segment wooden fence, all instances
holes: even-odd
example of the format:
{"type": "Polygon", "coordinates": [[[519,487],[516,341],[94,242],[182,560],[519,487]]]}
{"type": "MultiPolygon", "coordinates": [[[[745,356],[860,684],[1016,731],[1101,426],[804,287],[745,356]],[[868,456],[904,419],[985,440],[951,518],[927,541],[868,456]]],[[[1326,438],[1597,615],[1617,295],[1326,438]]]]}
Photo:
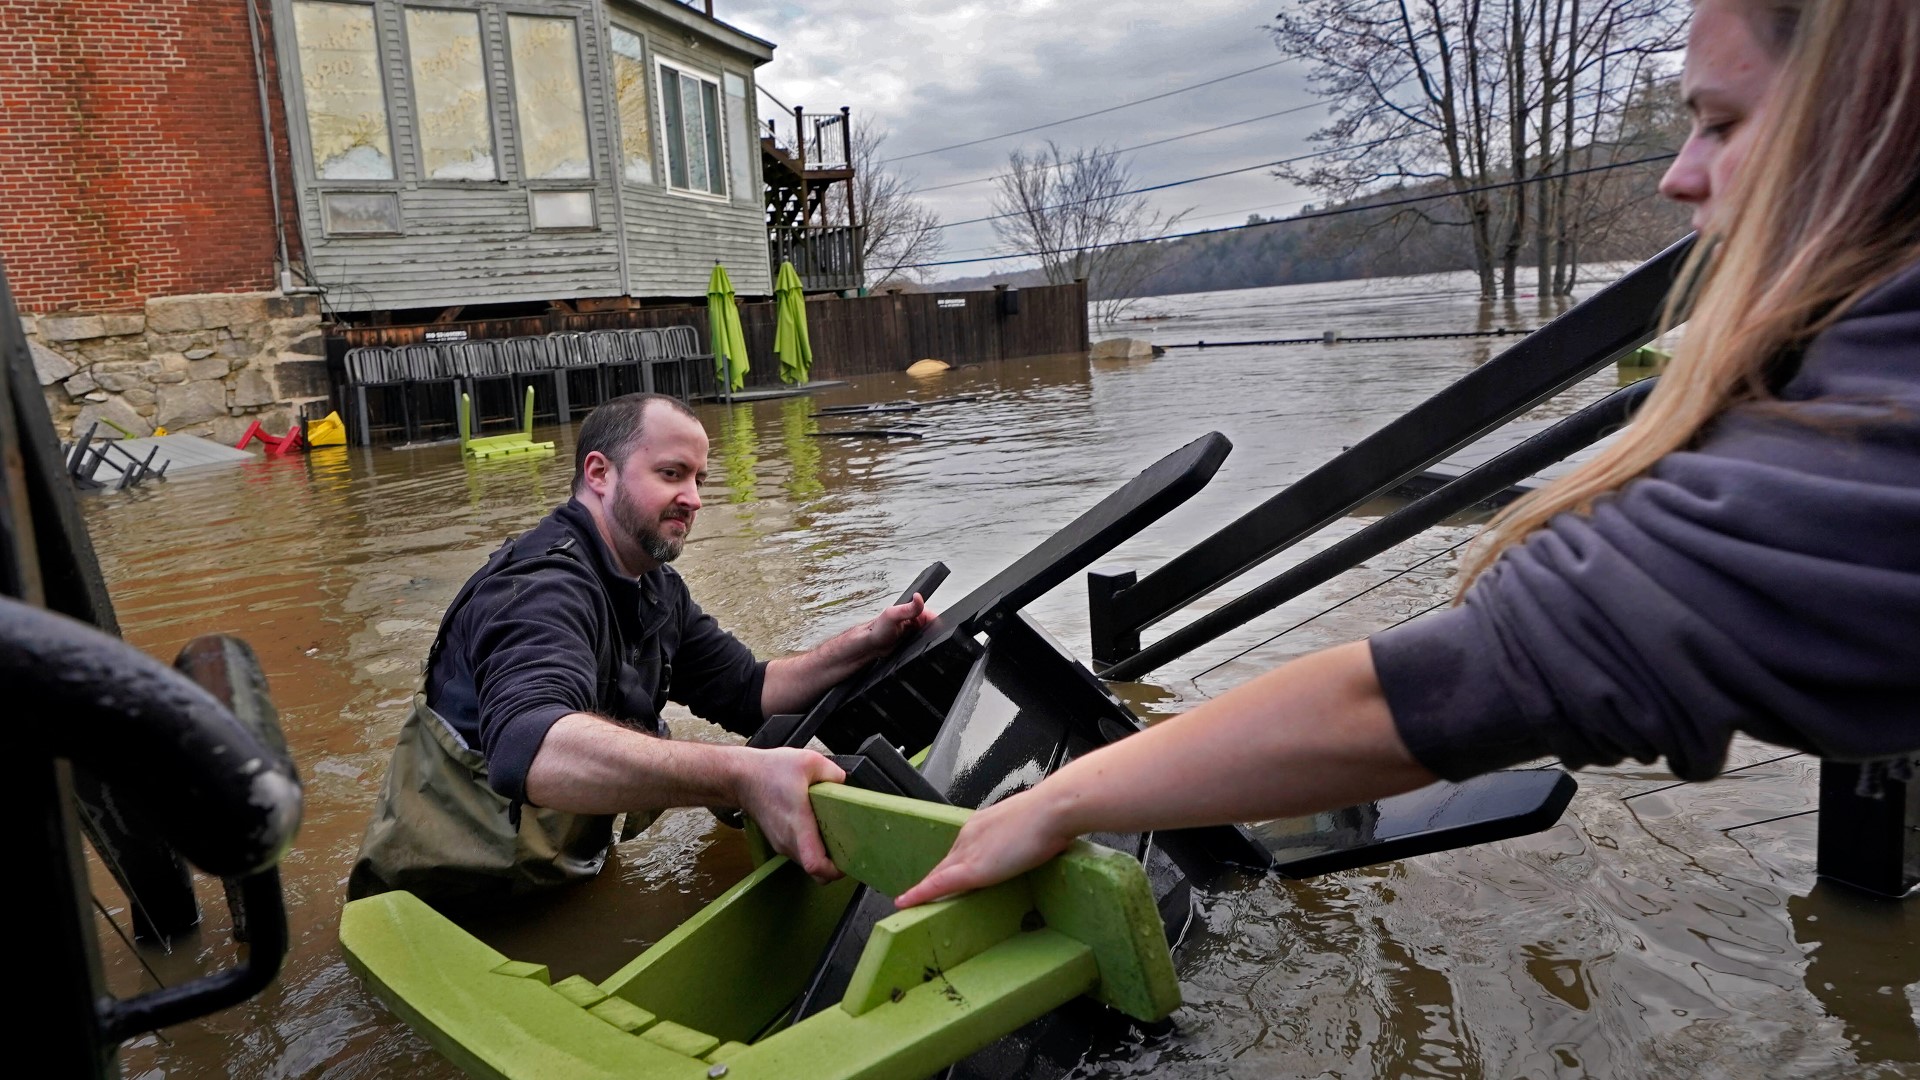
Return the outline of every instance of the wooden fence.
{"type": "MultiPolygon", "coordinates": [[[[1061,285],[975,292],[885,294],[854,299],[827,298],[807,302],[814,379],[831,379],[902,370],[921,358],[937,358],[956,365],[1085,351],[1089,348],[1085,282],[1061,285]]],[[[366,345],[404,345],[424,342],[543,335],[551,332],[692,325],[699,332],[703,349],[709,349],[707,308],[689,305],[602,312],[557,314],[424,325],[339,327],[331,332],[339,343],[330,352],[366,345]]],[[[772,350],[777,316],[771,301],[739,305],[750,360],[749,387],[778,385],[778,361],[772,350]]]]}

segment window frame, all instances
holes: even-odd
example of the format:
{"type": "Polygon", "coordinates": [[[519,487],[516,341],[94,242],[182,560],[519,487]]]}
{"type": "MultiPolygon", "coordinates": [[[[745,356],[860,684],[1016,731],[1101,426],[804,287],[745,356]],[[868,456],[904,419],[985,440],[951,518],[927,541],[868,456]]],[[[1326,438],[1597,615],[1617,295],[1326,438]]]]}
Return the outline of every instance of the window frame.
{"type": "Polygon", "coordinates": [[[606,24],[606,67],[607,105],[610,116],[609,128],[613,146],[614,181],[617,185],[635,188],[670,188],[665,176],[665,143],[659,110],[664,104],[660,99],[658,81],[653,75],[658,57],[647,30],[610,18],[606,24]],[[646,97],[646,110],[649,122],[646,140],[649,156],[650,180],[631,180],[626,175],[625,127],[622,117],[615,69],[624,56],[614,49],[614,33],[629,33],[640,42],[641,90],[646,97]]]}
{"type": "Polygon", "coordinates": [[[558,185],[526,188],[528,223],[529,232],[534,235],[580,233],[593,233],[602,231],[598,187],[582,186],[582,182],[576,180],[572,186],[558,185]],[[541,196],[579,195],[587,197],[591,222],[583,225],[541,225],[538,221],[536,205],[541,196]]]}
{"type": "Polygon", "coordinates": [[[507,98],[506,105],[508,120],[513,136],[512,170],[505,182],[520,184],[530,190],[552,188],[573,189],[605,182],[600,170],[599,153],[594,144],[592,87],[586,54],[590,37],[583,31],[583,18],[579,13],[530,7],[523,3],[499,5],[501,33],[500,49],[505,73],[507,98]],[[581,117],[587,175],[578,177],[532,177],[528,170],[527,152],[529,129],[523,118],[513,48],[512,20],[517,17],[568,21],[573,27],[575,72],[580,93],[581,117]]]}
{"type": "Polygon", "coordinates": [[[326,188],[316,193],[316,204],[322,236],[329,239],[337,238],[350,239],[405,236],[406,232],[405,210],[399,189],[390,186],[377,188],[366,185],[346,185],[344,181],[339,181],[343,186],[326,188]],[[393,217],[396,226],[393,230],[377,229],[335,229],[330,225],[329,204],[332,199],[342,196],[378,196],[391,201],[394,210],[393,217]]]}
{"type": "MultiPolygon", "coordinates": [[[[381,31],[379,0],[284,0],[287,33],[275,36],[283,54],[280,58],[281,69],[293,77],[284,81],[291,93],[293,108],[283,109],[289,128],[291,149],[305,169],[316,191],[402,191],[407,183],[400,161],[400,129],[387,64],[390,59],[386,37],[381,31]],[[315,151],[298,29],[297,8],[302,1],[366,9],[372,22],[376,70],[386,119],[389,157],[393,175],[384,179],[363,179],[323,176],[315,151]],[[296,124],[301,138],[292,140],[291,133],[296,124]]],[[[373,235],[353,233],[349,236],[373,235]]]]}
{"type": "Polygon", "coordinates": [[[430,3],[411,3],[399,2],[398,28],[404,86],[400,89],[406,94],[410,113],[408,137],[414,160],[417,184],[423,187],[470,188],[476,185],[498,185],[508,181],[502,128],[503,118],[490,67],[493,48],[500,43],[491,41],[487,26],[487,13],[482,5],[436,0],[430,3]],[[412,10],[469,13],[474,16],[479,37],[481,74],[485,85],[485,99],[495,176],[491,179],[434,178],[428,174],[421,123],[420,102],[413,64],[413,45],[407,22],[407,13],[412,10]]]}
{"type": "MultiPolygon", "coordinates": [[[[746,174],[746,183],[730,194],[730,199],[737,204],[750,204],[763,208],[765,180],[759,169],[759,120],[754,105],[756,83],[751,70],[743,72],[729,68],[722,68],[720,94],[723,107],[723,128],[732,118],[732,110],[726,107],[727,94],[725,81],[729,76],[743,81],[745,92],[741,96],[746,112],[743,118],[747,157],[745,161],[736,163],[732,159],[732,147],[727,148],[730,184],[733,178],[731,171],[737,164],[746,174]]],[[[727,139],[723,130],[723,143],[727,139]]]]}
{"type": "Polygon", "coordinates": [[[732,179],[729,173],[730,161],[725,128],[726,113],[724,84],[719,74],[707,72],[683,62],[656,56],[657,117],[661,134],[661,186],[671,194],[722,204],[733,202],[732,179]],[[719,173],[725,186],[721,192],[677,186],[673,183],[670,155],[674,152],[670,142],[671,125],[667,121],[666,107],[665,72],[670,69],[680,78],[691,77],[713,88],[715,103],[720,112],[712,144],[720,152],[719,173]]]}

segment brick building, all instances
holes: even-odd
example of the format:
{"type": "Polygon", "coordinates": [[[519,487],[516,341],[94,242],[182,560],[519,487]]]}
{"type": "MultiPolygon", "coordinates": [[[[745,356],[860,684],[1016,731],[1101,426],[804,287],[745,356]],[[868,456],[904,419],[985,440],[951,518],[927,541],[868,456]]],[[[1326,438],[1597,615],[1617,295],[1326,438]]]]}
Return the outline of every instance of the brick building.
{"type": "Polygon", "coordinates": [[[0,256],[28,327],[48,401],[63,425],[103,418],[139,433],[157,423],[226,436],[261,412],[270,429],[287,426],[291,405],[326,394],[317,296],[301,292],[283,254],[299,248],[270,20],[262,8],[249,28],[249,0],[8,0],[0,9],[0,38],[7,53],[0,72],[0,256]],[[270,168],[262,111],[263,87],[276,144],[270,168]],[[273,194],[277,181],[283,203],[276,217],[273,194]]]}
{"type": "Polygon", "coordinates": [[[848,113],[792,113],[791,139],[762,128],[755,78],[775,47],[679,0],[0,0],[0,249],[57,422],[76,433],[97,420],[140,434],[155,425],[227,438],[255,418],[275,432],[331,391],[321,319],[386,326],[554,312],[623,312],[651,304],[703,299],[712,266],[724,263],[741,295],[769,294],[776,262],[791,258],[812,291],[859,286],[859,230],[827,221],[825,192],[852,179],[848,113]]]}

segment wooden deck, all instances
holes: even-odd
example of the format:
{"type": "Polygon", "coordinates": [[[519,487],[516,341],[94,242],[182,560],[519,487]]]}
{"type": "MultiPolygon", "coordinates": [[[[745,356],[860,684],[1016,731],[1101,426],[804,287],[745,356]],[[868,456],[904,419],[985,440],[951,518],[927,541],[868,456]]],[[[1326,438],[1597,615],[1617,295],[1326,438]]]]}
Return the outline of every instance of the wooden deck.
{"type": "Polygon", "coordinates": [[[237,449],[198,435],[178,434],[164,436],[114,440],[118,449],[108,451],[93,479],[110,487],[118,484],[126,469],[133,465],[122,449],[133,459],[144,462],[150,453],[155,454],[149,466],[153,474],[159,474],[164,469],[168,478],[190,471],[234,465],[259,459],[259,455],[237,449]]]}

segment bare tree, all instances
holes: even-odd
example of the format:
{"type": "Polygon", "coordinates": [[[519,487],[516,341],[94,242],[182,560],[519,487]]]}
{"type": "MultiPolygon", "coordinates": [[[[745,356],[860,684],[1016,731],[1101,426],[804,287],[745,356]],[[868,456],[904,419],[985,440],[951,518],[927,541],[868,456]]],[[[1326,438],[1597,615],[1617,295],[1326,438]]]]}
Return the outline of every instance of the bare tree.
{"type": "Polygon", "coordinates": [[[1050,141],[1043,151],[1016,150],[1010,154],[1008,171],[997,180],[993,225],[1003,251],[1037,255],[1049,283],[1058,284],[1086,278],[1096,320],[1110,322],[1133,301],[1135,290],[1157,265],[1162,253],[1150,241],[1166,235],[1187,212],[1166,213],[1154,209],[1145,194],[1132,193],[1136,185],[1129,166],[1116,151],[1098,146],[1066,152],[1050,141]]]}
{"type": "MultiPolygon", "coordinates": [[[[939,215],[912,194],[912,178],[883,166],[880,151],[889,134],[864,120],[856,123],[852,137],[853,172],[852,191],[854,219],[862,225],[862,252],[867,286],[874,288],[922,280],[926,272],[914,265],[936,260],[945,246],[939,215]]],[[[828,196],[828,220],[845,220],[847,190],[837,185],[828,196]]]]}
{"type": "Polygon", "coordinates": [[[1515,294],[1516,268],[1530,236],[1542,292],[1572,288],[1567,274],[1555,274],[1589,204],[1559,175],[1578,167],[1576,157],[1601,165],[1581,148],[1612,142],[1633,86],[1680,47],[1686,0],[1295,0],[1270,28],[1280,52],[1311,64],[1310,86],[1334,104],[1335,118],[1313,137],[1329,151],[1313,165],[1280,170],[1280,175],[1345,200],[1393,186],[1442,186],[1457,192],[1456,200],[1400,211],[1428,225],[1464,228],[1483,295],[1515,294]],[[1489,191],[1480,189],[1509,180],[1538,181],[1489,191]]]}

